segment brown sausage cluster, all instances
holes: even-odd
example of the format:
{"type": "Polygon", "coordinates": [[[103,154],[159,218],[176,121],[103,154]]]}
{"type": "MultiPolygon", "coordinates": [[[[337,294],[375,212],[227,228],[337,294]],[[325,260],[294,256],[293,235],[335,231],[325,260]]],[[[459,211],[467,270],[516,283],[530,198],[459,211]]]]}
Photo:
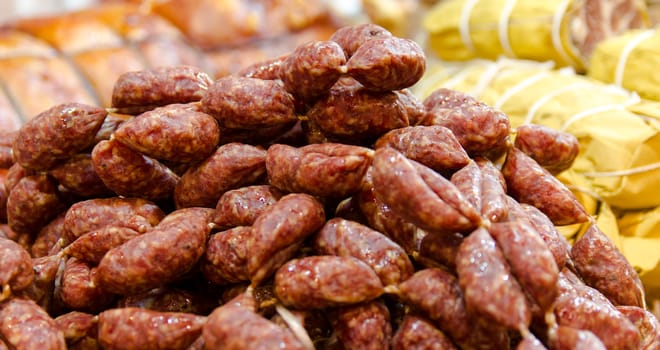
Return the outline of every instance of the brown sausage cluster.
{"type": "Polygon", "coordinates": [[[118,79],[110,111],[74,103],[56,106],[35,117],[14,134],[0,134],[0,287],[0,349],[312,349],[650,349],[660,346],[660,324],[645,307],[643,286],[633,268],[591,219],[575,196],[553,175],[569,167],[576,153],[575,139],[535,125],[518,128],[514,143],[507,115],[467,95],[442,88],[422,102],[407,90],[424,73],[425,59],[419,46],[370,23],[342,28],[327,41],[306,43],[287,55],[242,70],[241,74],[213,81],[194,67],[166,67],[151,71],[128,73],[118,79]],[[571,247],[554,226],[583,223],[589,228],[571,247]]]}

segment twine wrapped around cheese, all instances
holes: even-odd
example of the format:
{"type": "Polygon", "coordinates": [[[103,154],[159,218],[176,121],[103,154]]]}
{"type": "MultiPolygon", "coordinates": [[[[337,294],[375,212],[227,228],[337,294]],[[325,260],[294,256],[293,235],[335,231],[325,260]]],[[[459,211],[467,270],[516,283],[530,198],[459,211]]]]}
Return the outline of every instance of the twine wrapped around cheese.
{"type": "Polygon", "coordinates": [[[645,28],[648,23],[648,14],[644,1],[638,0],[558,0],[536,1],[502,0],[442,0],[432,7],[424,19],[423,26],[428,33],[428,43],[431,50],[443,60],[468,60],[476,58],[495,59],[500,56],[519,58],[541,61],[553,61],[559,66],[571,66],[580,71],[585,69],[594,46],[603,39],[616,35],[632,28],[645,28]]]}
{"type": "MultiPolygon", "coordinates": [[[[571,68],[555,69],[552,63],[505,59],[495,61],[475,60],[463,63],[430,61],[426,76],[414,87],[415,94],[422,99],[440,87],[462,91],[505,112],[509,117],[513,128],[528,123],[540,124],[571,133],[577,137],[580,144],[580,152],[572,168],[559,174],[558,178],[570,188],[591,215],[595,216],[599,226],[612,240],[640,273],[643,281],[659,288],[660,261],[660,102],[642,100],[636,93],[577,74],[571,68]],[[646,282],[655,278],[655,282],[646,282]]],[[[577,224],[558,228],[571,242],[586,228],[577,224]]]]}
{"type": "Polygon", "coordinates": [[[634,30],[603,41],[597,45],[591,58],[587,75],[593,78],[607,83],[611,83],[629,90],[638,92],[642,98],[660,101],[660,72],[648,68],[660,66],[660,29],[650,29],[648,30],[634,30]]]}

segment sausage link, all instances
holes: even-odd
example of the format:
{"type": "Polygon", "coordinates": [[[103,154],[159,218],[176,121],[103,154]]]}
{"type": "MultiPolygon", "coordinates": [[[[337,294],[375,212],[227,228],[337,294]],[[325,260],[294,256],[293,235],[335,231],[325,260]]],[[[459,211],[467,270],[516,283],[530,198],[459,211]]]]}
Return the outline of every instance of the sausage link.
{"type": "Polygon", "coordinates": [[[509,146],[511,129],[509,118],[502,112],[464,93],[445,88],[441,88],[436,90],[423,101],[428,112],[418,123],[422,125],[442,125],[452,130],[459,142],[471,157],[481,156],[493,160],[500,158],[506,151],[509,146]]]}
{"type": "Polygon", "coordinates": [[[508,193],[520,202],[530,204],[536,207],[549,217],[555,225],[564,225],[585,222],[589,220],[589,216],[582,205],[568,188],[555,177],[524,153],[516,148],[511,148],[508,152],[502,171],[507,183],[508,193]]]}
{"type": "Polygon", "coordinates": [[[210,231],[210,218],[213,210],[205,208],[184,208],[170,213],[155,227],[150,231],[134,238],[119,246],[108,251],[98,265],[98,282],[101,287],[108,292],[125,295],[141,292],[173,282],[192,269],[204,252],[210,231]]]}
{"type": "Polygon", "coordinates": [[[80,196],[88,198],[97,197],[106,197],[114,194],[103,182],[94,169],[92,158],[90,153],[80,153],[72,156],[67,160],[51,169],[49,173],[58,183],[68,191],[80,196]]]}
{"type": "Polygon", "coordinates": [[[432,320],[438,328],[446,334],[458,346],[468,348],[488,348],[497,349],[508,348],[509,340],[508,332],[499,326],[493,327],[492,323],[486,323],[478,316],[469,311],[466,305],[463,293],[458,280],[455,276],[440,268],[427,268],[418,271],[411,277],[399,285],[399,291],[398,295],[405,303],[413,308],[422,312],[432,320]]]}
{"type": "Polygon", "coordinates": [[[62,212],[39,231],[30,248],[30,253],[32,257],[41,257],[49,255],[54,246],[60,244],[60,239],[64,232],[64,220],[66,212],[62,212]]]}
{"type": "Polygon", "coordinates": [[[422,101],[413,93],[411,89],[408,88],[400,90],[394,91],[399,97],[399,101],[401,101],[406,111],[407,116],[409,121],[409,125],[414,126],[418,125],[419,121],[423,119],[427,112],[426,111],[422,101]]]}
{"type": "Polygon", "coordinates": [[[555,303],[554,312],[558,325],[590,331],[597,336],[608,349],[638,349],[641,342],[641,335],[633,323],[596,290],[589,291],[590,287],[585,285],[581,286],[569,281],[566,273],[561,273],[559,281],[560,293],[555,303]]]}
{"type": "Polygon", "coordinates": [[[421,242],[428,233],[402,218],[393,211],[390,206],[384,203],[376,197],[372,179],[373,167],[369,167],[363,179],[363,183],[360,190],[355,196],[359,208],[361,212],[365,217],[370,227],[386,235],[391,239],[402,247],[409,255],[413,256],[419,252],[421,242]]]}
{"type": "Polygon", "coordinates": [[[16,298],[12,298],[8,300],[0,303],[0,334],[3,341],[7,344],[10,349],[40,350],[44,349],[63,350],[67,348],[63,334],[48,313],[33,301],[28,299],[16,298]]]}
{"type": "Polygon", "coordinates": [[[570,245],[566,239],[557,229],[549,218],[537,208],[532,205],[522,203],[520,206],[525,211],[530,222],[550,249],[553,255],[559,269],[561,269],[569,262],[570,258],[569,253],[570,245]]]}
{"type": "Polygon", "coordinates": [[[185,349],[201,335],[202,329],[208,317],[186,313],[161,312],[138,308],[128,307],[126,308],[116,308],[103,311],[98,316],[98,341],[103,349],[185,349]]]}
{"type": "Polygon", "coordinates": [[[305,348],[290,330],[279,326],[245,306],[229,303],[215,309],[209,316],[202,330],[205,346],[208,349],[243,350],[243,349],[266,350],[281,348],[295,350],[305,350],[305,348]]]}
{"type": "Polygon", "coordinates": [[[14,163],[11,167],[8,168],[6,173],[4,177],[4,185],[7,195],[8,195],[18,182],[23,178],[32,175],[38,174],[38,172],[24,167],[18,163],[14,163]]]}
{"type": "Polygon", "coordinates": [[[381,233],[359,223],[339,218],[333,218],[326,222],[316,235],[312,243],[315,250],[321,254],[355,257],[370,266],[376,272],[384,286],[397,285],[411,276],[415,270],[407,254],[401,247],[381,233]]]}
{"type": "Polygon", "coordinates": [[[514,146],[522,151],[554,175],[558,174],[565,170],[569,169],[572,165],[579,152],[579,143],[577,139],[573,134],[553,129],[547,126],[532,124],[526,124],[516,127],[516,136],[514,142],[514,146]]]}
{"type": "Polygon", "coordinates": [[[252,285],[257,285],[271,276],[281,265],[292,257],[306,238],[310,236],[325,223],[325,213],[322,204],[312,196],[298,193],[285,195],[276,203],[266,209],[255,221],[252,232],[247,239],[247,267],[252,285]]]}
{"type": "Polygon", "coordinates": [[[259,215],[263,213],[265,209],[277,202],[283,195],[276,187],[269,185],[252,185],[224,192],[218,201],[213,221],[217,228],[221,230],[227,229],[238,226],[251,226],[259,215]]]}
{"type": "Polygon", "coordinates": [[[174,197],[177,208],[192,207],[197,206],[214,208],[222,194],[227,191],[256,183],[266,172],[265,162],[266,150],[250,145],[238,143],[229,143],[221,146],[209,157],[201,163],[188,169],[181,178],[174,191],[174,197]]]}
{"type": "Polygon", "coordinates": [[[40,171],[48,170],[63,160],[92,146],[97,132],[100,128],[107,113],[104,109],[77,103],[68,103],[55,106],[39,114],[25,123],[19,130],[12,147],[14,160],[18,163],[27,168],[40,171]]]}
{"type": "Polygon", "coordinates": [[[426,60],[423,48],[412,39],[391,36],[389,37],[374,38],[365,42],[355,51],[346,64],[347,74],[361,83],[365,88],[375,91],[381,91],[400,90],[412,86],[422,78],[426,68],[426,60]]]}
{"type": "Polygon", "coordinates": [[[559,291],[557,285],[559,272],[553,256],[548,247],[531,225],[529,225],[523,221],[509,221],[511,222],[494,223],[488,230],[497,243],[513,274],[522,287],[540,307],[544,311],[550,311],[559,291]]]}
{"type": "Polygon", "coordinates": [[[521,330],[529,327],[531,320],[531,313],[521,286],[513,276],[501,250],[485,228],[479,228],[464,239],[458,250],[456,260],[456,267],[459,283],[464,292],[466,305],[476,312],[512,330],[521,330]]]}
{"type": "Polygon", "coordinates": [[[11,295],[11,293],[20,291],[28,287],[34,280],[34,273],[32,265],[32,261],[29,252],[17,243],[9,239],[0,237],[0,271],[0,287],[3,289],[0,295],[0,302],[11,295]]]}
{"type": "Polygon", "coordinates": [[[98,264],[109,250],[120,245],[141,234],[141,233],[129,227],[113,226],[106,226],[95,230],[87,232],[75,240],[64,249],[64,253],[70,256],[88,263],[94,264],[98,264]]]}
{"type": "Polygon", "coordinates": [[[114,295],[100,288],[98,281],[98,269],[83,261],[71,257],[66,260],[63,272],[56,284],[55,297],[61,300],[66,306],[72,310],[94,313],[98,312],[108,307],[114,300],[114,295]]]}
{"type": "Polygon", "coordinates": [[[492,222],[498,222],[506,219],[508,212],[508,206],[506,196],[506,185],[503,177],[499,170],[488,160],[484,158],[478,158],[456,172],[451,177],[451,182],[458,188],[468,201],[481,215],[483,219],[492,222]]]}
{"type": "Polygon", "coordinates": [[[650,311],[640,307],[634,306],[617,306],[617,309],[635,325],[641,335],[642,341],[640,348],[645,350],[656,349],[660,346],[660,323],[655,314],[650,311]]]}
{"type": "Polygon", "coordinates": [[[99,142],[92,151],[92,158],[94,169],[105,185],[117,194],[126,197],[139,197],[151,200],[159,200],[171,198],[174,188],[179,180],[178,176],[167,167],[156,160],[134,151],[115,139],[99,142]]]}
{"type": "Polygon", "coordinates": [[[356,304],[373,300],[383,294],[384,288],[378,277],[370,267],[354,257],[324,256],[311,256],[302,258],[290,260],[277,270],[274,283],[276,297],[286,306],[301,309],[316,309],[356,304]]]}
{"type": "Polygon", "coordinates": [[[220,285],[249,281],[250,277],[248,272],[247,255],[247,247],[249,236],[253,234],[253,229],[249,226],[238,226],[212,235],[208,241],[206,250],[200,262],[200,270],[210,282],[220,285]]]}
{"type": "Polygon", "coordinates": [[[455,271],[456,267],[455,261],[458,248],[465,237],[459,233],[443,233],[439,234],[434,233],[425,235],[421,240],[418,252],[413,255],[416,261],[427,266],[429,261],[447,268],[451,271],[455,271]]]}
{"type": "Polygon", "coordinates": [[[57,326],[62,332],[68,348],[75,348],[84,344],[91,348],[98,349],[97,334],[97,318],[95,315],[78,311],[70,311],[55,318],[54,320],[57,326]]]}
{"type": "Polygon", "coordinates": [[[331,321],[333,330],[344,348],[349,349],[355,349],[376,350],[389,349],[389,345],[392,337],[392,327],[390,323],[390,314],[388,309],[382,301],[376,300],[369,302],[352,306],[348,306],[337,309],[331,321]]]}
{"type": "Polygon", "coordinates": [[[413,314],[406,314],[401,324],[394,334],[391,343],[391,350],[398,350],[426,349],[430,350],[456,350],[457,348],[447,336],[430,321],[423,317],[413,314]]]}
{"type": "Polygon", "coordinates": [[[554,350],[570,350],[575,349],[604,350],[608,349],[603,343],[595,334],[588,330],[584,330],[565,326],[558,326],[550,331],[548,343],[549,349],[554,350]]]}
{"type": "Polygon", "coordinates": [[[388,132],[379,138],[374,145],[376,149],[387,146],[395,148],[409,159],[411,159],[425,165],[439,173],[444,174],[449,174],[468,165],[469,159],[467,154],[451,131],[443,126],[436,125],[432,126],[413,126],[396,129],[388,132]]]}
{"type": "Polygon", "coordinates": [[[365,89],[358,83],[340,83],[345,80],[341,80],[330,89],[329,93],[314,103],[307,113],[307,117],[319,130],[322,135],[336,142],[352,144],[370,144],[385,133],[394,129],[409,126],[407,111],[407,104],[399,94],[390,91],[384,92],[375,92],[365,89]]]}
{"type": "Polygon", "coordinates": [[[345,26],[338,29],[332,34],[329,40],[337,42],[343,49],[347,58],[351,58],[355,51],[366,42],[373,39],[390,37],[393,35],[388,30],[376,24],[370,23],[362,23],[360,24],[345,26]]]}
{"type": "Polygon", "coordinates": [[[293,96],[277,81],[234,76],[226,76],[215,81],[201,100],[202,111],[214,117],[223,128],[236,129],[256,129],[287,124],[296,121],[294,100],[293,96]]]}
{"type": "Polygon", "coordinates": [[[408,159],[400,153],[391,147],[376,149],[373,161],[373,173],[374,193],[379,200],[390,206],[395,213],[423,229],[442,232],[452,231],[469,232],[478,226],[481,221],[481,217],[451,182],[432,170],[414,161],[408,159]]]}
{"type": "Polygon", "coordinates": [[[281,68],[281,78],[286,90],[294,96],[297,100],[304,101],[311,101],[327,93],[345,71],[346,69],[345,65],[347,61],[345,54],[341,46],[337,43],[333,41],[310,41],[299,45],[290,53],[284,61],[281,68]]]}
{"type": "Polygon", "coordinates": [[[636,271],[614,244],[600,229],[596,224],[592,224],[582,236],[575,241],[570,251],[571,257],[579,274],[587,284],[595,288],[605,295],[614,305],[626,305],[644,307],[645,303],[644,287],[636,271]]]}
{"type": "Polygon", "coordinates": [[[12,189],[7,199],[7,221],[10,228],[15,231],[21,233],[25,233],[36,234],[46,225],[66,208],[66,204],[61,195],[54,180],[47,174],[24,176],[12,189]]]}
{"type": "Polygon", "coordinates": [[[356,192],[362,183],[362,179],[371,163],[373,151],[365,147],[354,146],[336,143],[325,143],[321,144],[312,144],[297,148],[281,144],[276,144],[269,147],[266,157],[266,167],[270,184],[286,192],[302,192],[321,197],[338,198],[345,198],[356,192]]]}
{"type": "Polygon", "coordinates": [[[213,79],[197,67],[189,66],[165,66],[147,70],[125,72],[118,77],[113,87],[111,106],[123,113],[138,114],[159,106],[178,103],[187,103],[201,100],[207,90],[213,83],[213,79]]]}
{"type": "Polygon", "coordinates": [[[114,133],[114,138],[135,151],[159,160],[181,163],[188,163],[200,161],[211,155],[217,147],[220,141],[220,129],[216,120],[207,114],[200,111],[195,105],[171,104],[141,114],[123,123],[114,133]]]}
{"type": "Polygon", "coordinates": [[[65,215],[64,222],[64,232],[63,237],[67,243],[71,243],[79,237],[89,232],[98,230],[108,226],[129,228],[139,233],[143,233],[149,230],[156,225],[165,217],[165,212],[154,203],[148,200],[140,198],[110,197],[112,198],[98,198],[90,199],[78,202],[70,206],[65,215]]]}

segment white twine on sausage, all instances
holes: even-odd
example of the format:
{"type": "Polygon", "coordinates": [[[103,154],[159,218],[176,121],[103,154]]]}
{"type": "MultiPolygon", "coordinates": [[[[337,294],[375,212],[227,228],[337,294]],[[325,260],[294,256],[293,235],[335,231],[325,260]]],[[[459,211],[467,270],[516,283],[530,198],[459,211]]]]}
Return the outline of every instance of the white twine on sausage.
{"type": "Polygon", "coordinates": [[[516,4],[516,0],[507,0],[504,5],[498,21],[498,37],[502,48],[505,54],[511,57],[515,57],[509,38],[509,21],[512,11],[516,4]]]}
{"type": "Polygon", "coordinates": [[[471,14],[473,9],[480,0],[468,0],[464,5],[461,12],[459,24],[459,31],[461,39],[463,43],[470,52],[474,52],[477,51],[471,38],[470,29],[470,20],[471,14]]]}
{"type": "Polygon", "coordinates": [[[635,48],[636,48],[644,41],[650,38],[656,34],[655,30],[647,30],[640,33],[630,40],[628,42],[624,47],[619,58],[616,66],[615,73],[614,84],[618,86],[622,86],[625,73],[625,70],[629,56],[635,48]]]}
{"type": "Polygon", "coordinates": [[[572,0],[564,0],[557,9],[553,17],[552,27],[551,32],[551,37],[553,46],[557,52],[567,64],[575,67],[576,63],[572,56],[567,52],[561,40],[561,33],[562,23],[564,19],[564,15],[566,14],[568,7],[572,0]]]}

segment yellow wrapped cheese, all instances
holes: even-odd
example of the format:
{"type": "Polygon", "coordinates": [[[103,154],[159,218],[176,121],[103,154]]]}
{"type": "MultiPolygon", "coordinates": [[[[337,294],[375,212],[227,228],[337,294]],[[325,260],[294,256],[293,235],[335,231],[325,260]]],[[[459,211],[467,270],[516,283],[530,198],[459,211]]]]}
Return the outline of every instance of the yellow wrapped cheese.
{"type": "Polygon", "coordinates": [[[638,92],[641,97],[653,100],[660,101],[660,72],[654,68],[660,66],[660,29],[650,29],[648,30],[634,30],[603,41],[597,45],[592,55],[587,73],[592,78],[623,87],[629,90],[638,92]]]}
{"type": "Polygon", "coordinates": [[[660,207],[647,210],[624,212],[618,221],[621,235],[621,250],[633,266],[642,274],[644,283],[647,288],[660,290],[660,207]]]}
{"type": "Polygon", "coordinates": [[[644,28],[649,21],[644,0],[546,0],[542,1],[524,0],[442,0],[429,10],[423,21],[423,27],[427,31],[429,48],[443,60],[467,60],[475,58],[486,58],[493,59],[503,56],[543,61],[550,60],[556,62],[560,66],[571,66],[581,71],[585,68],[594,45],[603,39],[633,28],[644,28]]]}

